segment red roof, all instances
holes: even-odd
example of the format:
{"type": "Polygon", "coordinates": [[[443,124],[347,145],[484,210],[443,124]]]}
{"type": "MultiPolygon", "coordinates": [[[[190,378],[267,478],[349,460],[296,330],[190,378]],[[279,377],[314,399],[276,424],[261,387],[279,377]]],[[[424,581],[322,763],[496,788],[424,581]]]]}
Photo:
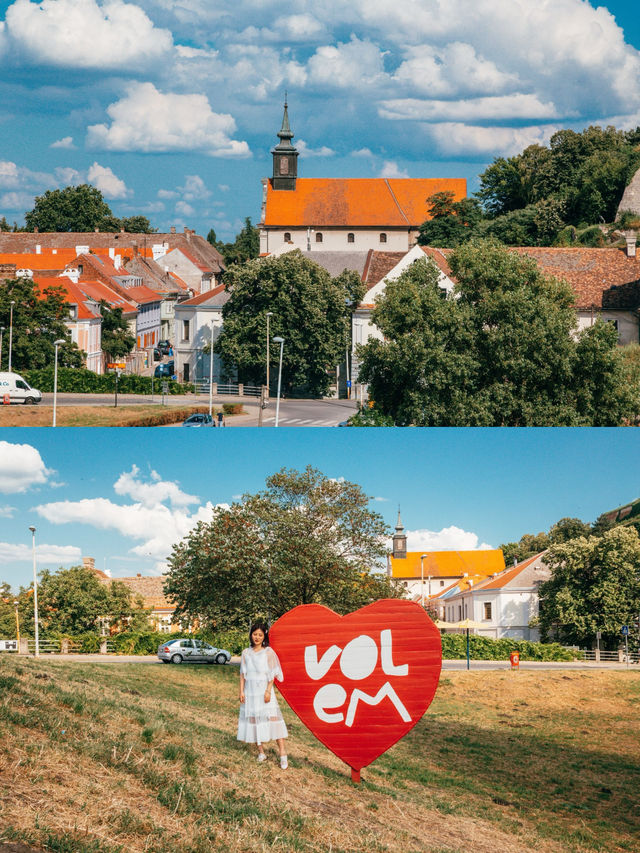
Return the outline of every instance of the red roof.
{"type": "Polygon", "coordinates": [[[55,288],[61,289],[64,295],[65,302],[77,306],[77,315],[78,319],[85,320],[96,319],[98,315],[86,306],[87,297],[67,276],[48,277],[38,275],[34,277],[34,282],[38,287],[40,293],[43,294],[46,289],[55,288]]]}
{"type": "Polygon", "coordinates": [[[131,300],[139,304],[145,304],[153,302],[159,302],[163,299],[159,294],[148,287],[144,285],[135,287],[125,288],[125,293],[129,296],[131,300]]]}
{"type": "Polygon", "coordinates": [[[104,300],[113,308],[121,308],[124,314],[137,314],[137,305],[124,298],[121,294],[100,281],[94,280],[79,280],[76,286],[86,297],[97,302],[104,300]]]}
{"type": "Polygon", "coordinates": [[[0,264],[14,263],[17,269],[25,269],[49,271],[63,270],[68,263],[76,256],[75,249],[61,249],[56,252],[49,250],[38,253],[22,252],[24,253],[0,253],[0,264]]]}
{"type": "Polygon", "coordinates": [[[466,179],[404,179],[388,178],[360,179],[309,179],[297,179],[295,191],[274,190],[268,181],[264,223],[264,227],[359,227],[416,229],[429,217],[427,199],[437,192],[453,192],[455,202],[466,197],[466,179]]]}
{"type": "Polygon", "coordinates": [[[180,302],[178,307],[189,306],[195,306],[203,304],[210,300],[211,298],[225,292],[225,285],[219,285],[216,287],[195,296],[190,299],[180,302]]]}

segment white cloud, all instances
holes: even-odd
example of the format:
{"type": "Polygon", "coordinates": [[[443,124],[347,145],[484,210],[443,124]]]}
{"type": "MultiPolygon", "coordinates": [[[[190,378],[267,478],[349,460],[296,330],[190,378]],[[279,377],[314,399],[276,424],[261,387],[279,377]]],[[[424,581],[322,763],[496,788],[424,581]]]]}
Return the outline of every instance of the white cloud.
{"type": "Polygon", "coordinates": [[[375,155],[373,153],[369,148],[365,147],[360,149],[352,151],[351,156],[359,158],[374,158],[375,155]]]}
{"type": "Polygon", "coordinates": [[[407,549],[411,551],[446,550],[472,550],[489,549],[493,547],[486,543],[479,543],[478,535],[455,526],[451,526],[437,531],[432,531],[427,529],[407,530],[407,549]]]}
{"type": "Polygon", "coordinates": [[[107,108],[107,112],[112,121],[109,127],[105,124],[92,125],[88,127],[87,142],[89,146],[114,151],[168,152],[173,151],[198,151],[217,157],[243,157],[250,154],[247,142],[230,139],[237,127],[232,115],[214,113],[206,96],[199,94],[186,95],[160,92],[152,83],[131,83],[124,97],[107,108]]]}
{"type": "Polygon", "coordinates": [[[0,506],[0,518],[12,518],[15,514],[17,508],[7,505],[3,506],[0,506]]]}
{"type": "Polygon", "coordinates": [[[205,199],[211,196],[211,192],[209,191],[201,177],[197,175],[187,175],[185,178],[185,185],[178,189],[186,201],[199,200],[205,199]]]}
{"type": "Polygon", "coordinates": [[[481,159],[499,155],[510,156],[518,153],[528,146],[534,144],[546,144],[558,126],[536,126],[519,128],[474,126],[455,123],[439,123],[429,128],[429,133],[441,152],[454,156],[476,156],[481,159]]]}
{"type": "Polygon", "coordinates": [[[183,201],[178,201],[175,206],[175,211],[178,215],[186,217],[195,216],[195,208],[191,205],[183,201]]]}
{"type": "Polygon", "coordinates": [[[38,450],[29,444],[16,444],[5,441],[0,441],[0,492],[7,493],[20,493],[41,485],[45,484],[53,472],[47,469],[38,450]]]}
{"type": "Polygon", "coordinates": [[[372,88],[383,75],[383,67],[384,51],[370,41],[359,39],[352,34],[350,42],[320,46],[309,60],[307,66],[309,82],[317,86],[336,88],[372,88]]]}
{"type": "Polygon", "coordinates": [[[378,176],[388,178],[408,178],[410,174],[405,170],[400,168],[396,162],[388,160],[383,163],[378,176]]]}
{"type": "Polygon", "coordinates": [[[380,117],[395,120],[430,121],[435,122],[445,121],[506,120],[514,121],[552,119],[558,117],[553,103],[541,103],[535,95],[525,94],[516,94],[467,100],[445,101],[420,100],[415,98],[383,101],[379,110],[380,117]]]}
{"type": "MultiPolygon", "coordinates": [[[[64,565],[79,564],[81,560],[81,550],[74,546],[63,546],[43,544],[36,544],[36,563],[38,567],[42,564],[64,565]]],[[[0,542],[0,564],[9,564],[17,562],[31,562],[33,558],[32,546],[28,544],[16,544],[0,542]]]]}
{"type": "Polygon", "coordinates": [[[73,149],[76,147],[73,142],[73,137],[67,136],[50,144],[50,148],[67,149],[73,149]]]}
{"type": "Polygon", "coordinates": [[[316,149],[310,148],[304,140],[299,139],[296,146],[301,154],[306,157],[326,157],[335,155],[335,151],[329,147],[325,146],[316,149]]]}
{"type": "Polygon", "coordinates": [[[88,69],[139,69],[160,62],[173,47],[171,32],[156,28],[140,6],[120,0],[106,0],[101,4],[93,0],[43,0],[38,4],[28,0],[18,0],[6,10],[5,42],[19,55],[26,56],[32,63],[88,69]]]}
{"type": "Polygon", "coordinates": [[[77,185],[83,182],[84,179],[80,172],[71,167],[57,167],[55,170],[55,176],[59,185],[77,185]]]}
{"type": "Polygon", "coordinates": [[[162,502],[167,502],[175,506],[185,507],[200,501],[197,496],[187,494],[182,491],[177,483],[170,481],[163,481],[155,470],[150,472],[150,482],[145,482],[140,476],[140,469],[134,464],[130,471],[121,474],[114,485],[114,490],[118,495],[131,497],[134,501],[139,501],[145,508],[153,507],[162,502]]]}
{"type": "Polygon", "coordinates": [[[198,522],[211,520],[216,508],[210,501],[190,512],[187,506],[197,503],[198,499],[183,492],[177,483],[162,480],[158,473],[152,471],[148,479],[143,479],[137,467],[133,466],[131,471],[121,474],[113,486],[117,494],[135,499],[133,503],[118,504],[106,498],[88,498],[77,501],[63,501],[47,503],[36,507],[36,512],[43,518],[53,524],[82,523],[98,529],[114,531],[135,543],[128,553],[142,557],[150,557],[157,561],[157,570],[162,569],[174,545],[184,538],[198,522]]]}
{"type": "Polygon", "coordinates": [[[95,161],[88,171],[87,175],[88,181],[100,191],[107,199],[117,199],[126,198],[129,193],[125,183],[114,174],[111,168],[102,166],[95,161]]]}

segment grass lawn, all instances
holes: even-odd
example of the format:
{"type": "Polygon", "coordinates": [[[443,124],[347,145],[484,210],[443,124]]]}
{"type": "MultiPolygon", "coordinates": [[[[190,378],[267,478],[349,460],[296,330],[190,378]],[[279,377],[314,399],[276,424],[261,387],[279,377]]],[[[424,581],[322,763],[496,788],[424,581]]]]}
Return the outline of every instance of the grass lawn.
{"type": "Polygon", "coordinates": [[[290,770],[280,771],[274,749],[262,766],[248,748],[236,741],[238,671],[236,667],[195,667],[21,659],[4,655],[0,659],[0,841],[20,840],[50,851],[183,853],[287,851],[433,853],[523,853],[527,851],[637,851],[640,846],[640,675],[626,672],[445,672],[432,707],[407,737],[362,772],[363,783],[352,785],[347,767],[320,745],[286,707],[282,707],[290,730],[290,770]]]}
{"type": "MultiPolygon", "coordinates": [[[[57,427],[75,427],[144,426],[153,426],[181,422],[195,412],[208,412],[208,405],[172,406],[150,405],[139,405],[99,406],[58,406],[56,415],[57,427]]],[[[52,425],[52,406],[13,406],[0,406],[0,427],[21,426],[36,427],[52,425]]]]}

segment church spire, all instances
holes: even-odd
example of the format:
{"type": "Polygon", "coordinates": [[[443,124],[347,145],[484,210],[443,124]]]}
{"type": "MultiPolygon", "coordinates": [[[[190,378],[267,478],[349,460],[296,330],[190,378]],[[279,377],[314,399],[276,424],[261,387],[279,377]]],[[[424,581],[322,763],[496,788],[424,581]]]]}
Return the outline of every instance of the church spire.
{"type": "Polygon", "coordinates": [[[273,159],[273,175],[271,181],[274,190],[295,190],[297,174],[297,160],[299,153],[292,142],[294,136],[290,126],[288,111],[287,93],[285,92],[284,110],[281,128],[277,135],[280,141],[272,151],[273,159]]]}
{"type": "Polygon", "coordinates": [[[392,554],[394,559],[402,559],[406,558],[407,552],[407,538],[404,532],[404,527],[401,520],[400,507],[398,509],[398,516],[395,531],[396,531],[392,539],[392,554]]]}

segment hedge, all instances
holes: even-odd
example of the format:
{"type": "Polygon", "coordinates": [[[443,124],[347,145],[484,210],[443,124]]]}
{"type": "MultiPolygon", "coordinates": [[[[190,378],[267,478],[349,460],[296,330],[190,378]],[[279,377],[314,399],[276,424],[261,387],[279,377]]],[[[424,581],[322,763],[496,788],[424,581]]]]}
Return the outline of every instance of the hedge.
{"type": "MultiPolygon", "coordinates": [[[[57,390],[61,393],[115,393],[115,373],[111,373],[99,375],[85,368],[58,368],[57,390]]],[[[118,393],[131,394],[152,395],[152,377],[133,374],[122,374],[118,381],[118,393]]],[[[29,384],[42,392],[52,393],[54,389],[54,367],[43,368],[23,371],[22,374],[29,384]]],[[[154,394],[161,394],[162,382],[167,382],[169,394],[182,394],[195,391],[193,383],[181,383],[166,378],[154,378],[154,394]]]]}
{"type": "MultiPolygon", "coordinates": [[[[497,640],[482,636],[470,635],[469,640],[469,655],[472,660],[508,660],[511,652],[516,651],[520,653],[521,660],[542,661],[572,661],[577,655],[556,643],[549,644],[504,638],[497,640]]],[[[444,633],[442,639],[443,659],[466,659],[466,634],[444,633]]]]}

